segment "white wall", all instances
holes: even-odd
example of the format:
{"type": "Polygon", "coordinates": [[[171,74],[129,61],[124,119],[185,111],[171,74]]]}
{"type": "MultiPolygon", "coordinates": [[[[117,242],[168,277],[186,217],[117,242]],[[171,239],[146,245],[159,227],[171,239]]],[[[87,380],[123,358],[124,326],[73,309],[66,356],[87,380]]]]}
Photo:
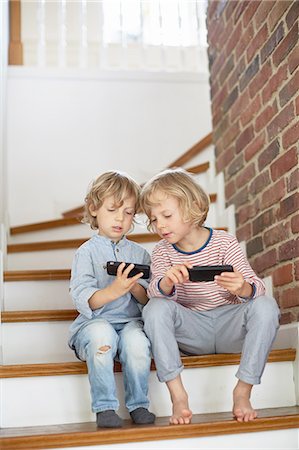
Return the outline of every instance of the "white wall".
{"type": "Polygon", "coordinates": [[[44,71],[36,68],[10,68],[8,74],[8,188],[10,225],[16,225],[57,218],[64,211],[82,204],[89,182],[103,171],[114,168],[127,171],[140,182],[144,182],[154,173],[165,167],[204,136],[211,131],[211,122],[208,75],[164,73],[112,72],[98,72],[71,70],[63,71],[56,69],[44,71]]]}

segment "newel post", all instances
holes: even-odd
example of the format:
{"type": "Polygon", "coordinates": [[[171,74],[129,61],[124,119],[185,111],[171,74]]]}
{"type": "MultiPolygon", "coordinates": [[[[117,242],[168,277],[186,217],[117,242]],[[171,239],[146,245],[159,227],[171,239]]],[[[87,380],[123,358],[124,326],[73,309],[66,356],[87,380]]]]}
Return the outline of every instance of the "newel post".
{"type": "Polygon", "coordinates": [[[9,20],[10,31],[9,54],[9,65],[23,65],[23,48],[21,40],[21,0],[9,0],[9,20]]]}

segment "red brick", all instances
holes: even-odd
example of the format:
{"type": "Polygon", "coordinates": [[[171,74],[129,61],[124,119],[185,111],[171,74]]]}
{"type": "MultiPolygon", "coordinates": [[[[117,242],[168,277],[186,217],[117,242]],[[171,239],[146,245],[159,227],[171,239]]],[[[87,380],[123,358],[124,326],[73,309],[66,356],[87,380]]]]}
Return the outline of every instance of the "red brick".
{"type": "Polygon", "coordinates": [[[253,268],[259,273],[261,273],[265,270],[276,265],[277,261],[276,249],[272,249],[256,257],[252,263],[253,268]]]}
{"type": "Polygon", "coordinates": [[[249,190],[250,194],[254,196],[264,190],[265,187],[269,185],[271,181],[270,180],[269,170],[266,170],[258,175],[256,178],[254,178],[249,187],[249,190]]]}
{"type": "Polygon", "coordinates": [[[254,37],[251,41],[247,49],[247,62],[250,63],[250,62],[255,55],[258,49],[260,49],[266,40],[268,36],[268,32],[266,23],[265,25],[256,33],[254,37]]]}
{"type": "Polygon", "coordinates": [[[255,24],[256,29],[257,31],[268,16],[270,12],[274,5],[275,5],[276,1],[272,1],[269,0],[265,1],[261,1],[258,9],[253,19],[255,24]]]}
{"type": "Polygon", "coordinates": [[[282,21],[273,33],[272,33],[267,41],[262,48],[260,52],[261,58],[261,63],[264,63],[278,46],[279,42],[281,42],[284,36],[284,27],[282,21]]]}
{"type": "Polygon", "coordinates": [[[276,203],[278,203],[286,194],[286,187],[284,177],[274,184],[273,184],[263,193],[262,198],[261,205],[261,209],[264,210],[276,203]]]}
{"type": "Polygon", "coordinates": [[[290,192],[294,190],[299,188],[299,168],[297,168],[291,173],[287,179],[287,188],[288,192],[290,192]]]}
{"type": "Polygon", "coordinates": [[[287,64],[284,65],[279,67],[278,71],[268,80],[262,92],[262,98],[264,103],[266,103],[270,100],[274,93],[275,94],[276,94],[278,87],[282,85],[284,81],[288,78],[287,70],[288,68],[287,64]]]}
{"type": "Polygon", "coordinates": [[[298,20],[299,14],[299,4],[298,0],[296,1],[294,1],[292,6],[289,10],[286,16],[286,22],[289,29],[291,28],[296,20],[298,20]]]}
{"type": "Polygon", "coordinates": [[[233,12],[238,5],[238,2],[234,1],[231,1],[227,3],[227,6],[225,10],[225,16],[226,20],[228,20],[233,16],[233,12]]]}
{"type": "Polygon", "coordinates": [[[296,192],[280,202],[280,206],[278,214],[278,218],[280,219],[284,219],[299,210],[299,192],[296,192]]]}
{"type": "Polygon", "coordinates": [[[242,205],[246,204],[248,201],[249,196],[248,193],[248,187],[246,186],[241,190],[237,191],[236,195],[233,198],[233,202],[235,206],[237,209],[242,205]]]}
{"type": "Polygon", "coordinates": [[[245,166],[245,167],[236,178],[236,184],[237,188],[239,188],[245,186],[246,183],[247,185],[249,181],[254,178],[255,174],[255,166],[252,162],[251,164],[245,166]]]}
{"type": "Polygon", "coordinates": [[[246,147],[245,152],[245,160],[248,161],[257,153],[264,147],[265,141],[265,133],[264,131],[259,135],[246,147]]]}
{"type": "Polygon", "coordinates": [[[293,288],[286,289],[282,294],[280,300],[281,306],[284,308],[288,308],[292,307],[297,306],[299,305],[299,287],[291,287],[293,288]]]}
{"type": "Polygon", "coordinates": [[[227,172],[228,176],[232,176],[234,175],[241,170],[244,166],[244,161],[243,154],[239,154],[231,163],[228,167],[227,172]]]}
{"type": "Polygon", "coordinates": [[[279,267],[273,271],[272,275],[273,285],[276,286],[280,286],[288,284],[292,282],[293,280],[293,268],[292,264],[289,264],[279,267]]]}
{"type": "Polygon", "coordinates": [[[299,122],[297,121],[294,125],[289,128],[285,132],[282,137],[282,142],[284,150],[285,149],[289,148],[290,146],[298,142],[299,140],[299,122]]]}
{"type": "Polygon", "coordinates": [[[291,323],[294,321],[296,321],[296,319],[294,319],[292,313],[290,312],[282,312],[281,314],[280,321],[279,321],[281,325],[283,325],[291,323]]]}
{"type": "Polygon", "coordinates": [[[239,122],[236,122],[232,125],[231,125],[227,131],[223,136],[223,143],[224,147],[226,147],[230,145],[236,138],[239,135],[240,131],[239,122]]]}
{"type": "Polygon", "coordinates": [[[243,56],[240,61],[235,64],[237,64],[236,67],[230,76],[228,80],[228,87],[230,91],[238,81],[241,75],[245,70],[246,66],[245,61],[245,57],[243,56]]]}
{"type": "Polygon", "coordinates": [[[227,87],[225,84],[219,92],[218,92],[213,100],[212,107],[212,112],[213,112],[219,109],[226,98],[227,96],[227,87]]]}
{"type": "Polygon", "coordinates": [[[241,110],[241,123],[243,127],[247,125],[256,115],[260,110],[261,108],[261,102],[260,95],[257,95],[254,99],[254,100],[250,102],[248,100],[248,105],[249,105],[245,110],[241,110]]]}
{"type": "Polygon", "coordinates": [[[299,40],[298,23],[296,23],[276,49],[273,54],[273,62],[276,67],[280,65],[280,63],[284,60],[291,50],[295,47],[299,40]]]}
{"type": "Polygon", "coordinates": [[[270,123],[267,128],[268,136],[269,141],[270,141],[278,135],[291,121],[294,117],[294,108],[293,104],[288,104],[270,123]]]}
{"type": "Polygon", "coordinates": [[[295,105],[296,113],[297,117],[299,114],[299,96],[298,96],[295,101],[295,105]]]}
{"type": "Polygon", "coordinates": [[[222,120],[221,120],[218,125],[214,124],[213,136],[214,140],[217,144],[217,148],[219,143],[219,141],[220,137],[221,139],[228,128],[229,124],[228,116],[223,117],[222,115],[222,120]]]}
{"type": "Polygon", "coordinates": [[[258,132],[268,124],[269,124],[272,119],[277,113],[278,112],[276,99],[273,103],[272,105],[268,105],[259,115],[256,119],[255,122],[255,131],[258,132]]]}
{"type": "Polygon", "coordinates": [[[247,241],[251,238],[252,234],[251,229],[251,224],[249,223],[242,227],[239,227],[236,232],[237,239],[241,242],[243,241],[247,241]]]}
{"type": "Polygon", "coordinates": [[[243,224],[247,222],[250,219],[256,216],[259,211],[259,203],[258,198],[254,203],[250,204],[247,205],[238,209],[236,221],[238,226],[243,224]]]}
{"type": "Polygon", "coordinates": [[[253,125],[250,125],[241,133],[237,139],[236,144],[236,153],[240,153],[253,139],[254,138],[254,134],[253,125]]]}
{"type": "Polygon", "coordinates": [[[219,72],[225,63],[226,59],[224,52],[223,51],[219,53],[218,53],[210,69],[211,77],[211,78],[216,79],[218,76],[219,72]]]}
{"type": "Polygon", "coordinates": [[[264,169],[267,166],[279,155],[280,151],[280,146],[279,141],[280,140],[276,139],[261,153],[258,159],[258,167],[260,171],[264,169]]]}
{"type": "MultiPolygon", "coordinates": [[[[288,60],[288,64],[289,70],[291,74],[296,70],[299,65],[299,46],[297,45],[292,51],[289,55],[288,60]]],[[[299,2],[298,3],[299,5],[299,2]]]]}
{"type": "Polygon", "coordinates": [[[231,182],[226,183],[225,188],[225,198],[228,200],[235,194],[236,190],[235,185],[235,181],[233,180],[229,181],[231,182]]]}
{"type": "Polygon", "coordinates": [[[284,0],[285,1],[276,1],[274,7],[271,11],[268,17],[268,21],[269,27],[271,31],[275,28],[279,20],[292,3],[292,1],[288,1],[284,0]]]}
{"type": "Polygon", "coordinates": [[[289,238],[290,234],[290,224],[286,224],[281,222],[277,224],[265,232],[263,236],[264,243],[266,247],[269,247],[276,244],[284,241],[289,238]]]}
{"type": "Polygon", "coordinates": [[[239,83],[241,93],[242,92],[254,77],[259,73],[260,69],[259,55],[257,55],[254,59],[247,67],[244,73],[241,77],[239,83]]]}
{"type": "Polygon", "coordinates": [[[245,31],[244,29],[243,32],[241,36],[239,37],[239,41],[237,45],[235,50],[236,58],[239,59],[241,55],[242,55],[249,44],[253,38],[254,34],[254,30],[252,22],[245,31]]]}
{"type": "Polygon", "coordinates": [[[223,85],[230,73],[234,68],[234,55],[232,54],[228,59],[220,71],[219,76],[218,76],[220,84],[223,85]]]}
{"type": "Polygon", "coordinates": [[[298,233],[299,231],[299,214],[295,215],[297,216],[292,217],[291,222],[291,229],[293,233],[298,233]]]}
{"type": "Polygon", "coordinates": [[[222,151],[222,152],[217,159],[216,164],[217,172],[220,172],[224,170],[234,158],[234,147],[229,147],[229,148],[222,151]]]}
{"type": "MultiPolygon", "coordinates": [[[[237,117],[240,117],[240,112],[244,111],[246,107],[249,103],[249,93],[248,89],[241,94],[232,106],[230,110],[230,119],[232,123],[234,122],[237,117]]],[[[242,119],[242,114],[241,117],[242,119]]]]}
{"type": "Polygon", "coordinates": [[[291,78],[289,82],[283,87],[279,93],[280,104],[281,106],[282,107],[292,99],[298,91],[299,89],[299,71],[297,71],[291,78]]]}
{"type": "Polygon", "coordinates": [[[287,242],[283,244],[279,247],[279,259],[280,261],[291,260],[294,258],[299,257],[299,238],[295,239],[297,240],[294,239],[287,242]]]}
{"type": "Polygon", "coordinates": [[[251,82],[249,86],[250,97],[253,98],[258,92],[262,90],[263,86],[267,83],[272,74],[272,67],[270,61],[267,61],[261,68],[255,76],[251,82]]]}
{"type": "Polygon", "coordinates": [[[262,1],[249,1],[249,4],[243,15],[243,25],[245,29],[251,21],[253,17],[261,2],[262,1]]]}
{"type": "Polygon", "coordinates": [[[299,280],[299,261],[295,262],[294,266],[295,272],[295,279],[298,280],[299,280]]]}
{"type": "Polygon", "coordinates": [[[248,258],[250,258],[255,255],[262,252],[264,248],[263,249],[263,244],[262,237],[260,236],[256,237],[254,237],[254,238],[246,242],[246,251],[248,258]]]}
{"type": "Polygon", "coordinates": [[[240,22],[236,27],[233,28],[233,31],[231,36],[229,39],[225,48],[225,54],[228,58],[236,46],[239,41],[239,38],[242,34],[242,26],[240,22]]]}
{"type": "Polygon", "coordinates": [[[276,180],[294,167],[297,167],[298,157],[297,152],[295,147],[293,148],[292,148],[271,164],[270,169],[273,182],[274,181],[277,181],[276,180]]]}
{"type": "Polygon", "coordinates": [[[235,9],[234,19],[234,23],[236,23],[240,18],[244,11],[248,6],[250,2],[250,0],[244,0],[241,2],[237,2],[238,4],[238,6],[236,10],[235,9]]]}
{"type": "Polygon", "coordinates": [[[257,217],[253,220],[253,235],[256,235],[268,228],[274,223],[274,210],[272,207],[272,209],[264,211],[257,217]]]}

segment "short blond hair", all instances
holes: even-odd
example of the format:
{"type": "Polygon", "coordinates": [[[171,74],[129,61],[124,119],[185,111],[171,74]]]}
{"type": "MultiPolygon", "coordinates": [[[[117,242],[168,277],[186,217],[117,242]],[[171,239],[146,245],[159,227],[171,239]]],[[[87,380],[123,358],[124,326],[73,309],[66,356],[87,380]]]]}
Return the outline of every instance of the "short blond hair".
{"type": "Polygon", "coordinates": [[[141,210],[149,217],[148,228],[151,229],[151,223],[150,219],[151,209],[157,203],[153,198],[158,191],[168,196],[175,197],[178,201],[183,220],[189,221],[193,224],[200,226],[205,222],[209,209],[210,202],[209,197],[197,182],[191,174],[180,168],[176,168],[174,169],[167,169],[159,173],[150,179],[144,186],[141,191],[140,202],[141,210]]]}
{"type": "Polygon", "coordinates": [[[82,221],[84,223],[89,223],[91,228],[95,230],[98,228],[96,217],[93,217],[90,212],[90,207],[97,211],[103,204],[104,200],[108,197],[113,196],[117,205],[122,205],[125,198],[133,197],[136,201],[135,208],[135,214],[139,209],[139,204],[140,186],[126,173],[118,171],[108,171],[101,175],[91,183],[89,190],[85,198],[84,215],[82,221]]]}

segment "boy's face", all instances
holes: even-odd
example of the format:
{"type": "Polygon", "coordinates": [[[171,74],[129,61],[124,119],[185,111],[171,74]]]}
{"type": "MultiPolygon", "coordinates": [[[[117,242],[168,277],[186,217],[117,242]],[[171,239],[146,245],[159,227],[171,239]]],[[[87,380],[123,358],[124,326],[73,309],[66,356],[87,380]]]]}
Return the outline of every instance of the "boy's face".
{"type": "Polygon", "coordinates": [[[154,203],[151,209],[150,220],[154,229],[160,237],[172,244],[179,244],[182,239],[186,238],[193,228],[193,225],[189,222],[187,222],[183,219],[178,199],[172,196],[167,196],[161,192],[156,192],[151,199],[154,203]]]}
{"type": "Polygon", "coordinates": [[[136,202],[134,197],[124,198],[122,206],[116,204],[113,195],[104,199],[102,206],[96,210],[90,207],[90,212],[92,216],[96,218],[100,235],[104,236],[110,239],[114,242],[118,242],[131,228],[135,212],[135,206],[136,202]]]}

